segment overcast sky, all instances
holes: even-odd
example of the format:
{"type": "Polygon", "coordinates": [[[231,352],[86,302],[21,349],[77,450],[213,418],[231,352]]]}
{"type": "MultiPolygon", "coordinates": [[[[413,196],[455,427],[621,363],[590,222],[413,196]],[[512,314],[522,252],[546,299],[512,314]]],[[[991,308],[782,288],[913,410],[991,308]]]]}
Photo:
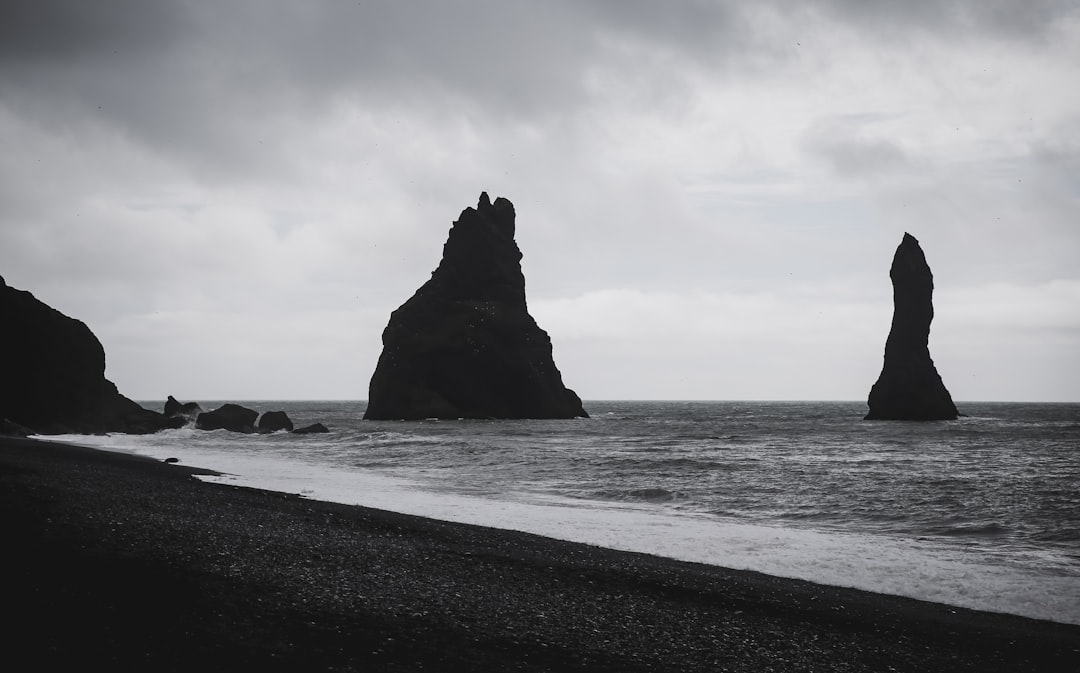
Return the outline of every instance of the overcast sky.
{"type": "Polygon", "coordinates": [[[869,0],[769,1],[521,0],[348,2],[39,0],[6,4],[0,27],[0,276],[88,324],[106,347],[108,376],[127,396],[142,400],[365,399],[389,314],[419,287],[438,263],[450,224],[485,191],[514,202],[530,312],[550,335],[564,382],[586,399],[864,399],[879,372],[892,312],[889,264],[905,230],[920,240],[936,280],[930,351],[955,400],[1080,401],[1080,14],[1076,0],[869,0]]]}

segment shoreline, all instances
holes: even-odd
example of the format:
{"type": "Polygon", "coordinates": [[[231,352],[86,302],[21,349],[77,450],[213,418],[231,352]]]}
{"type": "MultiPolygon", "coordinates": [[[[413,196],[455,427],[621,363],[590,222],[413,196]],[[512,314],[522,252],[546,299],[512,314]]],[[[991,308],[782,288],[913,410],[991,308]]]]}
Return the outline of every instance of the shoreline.
{"type": "MultiPolygon", "coordinates": [[[[1032,565],[1013,549],[996,556],[992,548],[969,550],[968,536],[929,537],[812,526],[804,527],[786,522],[741,521],[688,510],[668,510],[627,502],[566,498],[554,494],[512,489],[472,492],[460,492],[451,481],[431,482],[402,473],[331,468],[320,460],[310,464],[280,456],[273,437],[224,434],[206,453],[186,435],[172,436],[167,431],[145,442],[140,438],[130,444],[121,434],[118,438],[66,436],[61,441],[164,459],[177,456],[185,465],[198,465],[227,473],[207,480],[438,519],[525,532],[563,540],[734,569],[752,570],[770,575],[911,598],[981,611],[996,612],[1080,625],[1080,602],[1077,598],[1075,564],[1070,562],[1067,549],[1033,549],[1039,555],[1032,565]],[[219,442],[236,443],[236,451],[219,442]]],[[[300,447],[290,440],[284,447],[300,447]]]]}
{"type": "Polygon", "coordinates": [[[12,607],[22,618],[9,640],[32,661],[47,663],[123,663],[161,670],[229,670],[245,664],[267,669],[400,670],[598,670],[602,671],[791,670],[1071,670],[1080,654],[1080,627],[938,604],[555,540],[526,533],[447,522],[194,479],[214,472],[125,453],[35,439],[0,438],[0,501],[14,563],[12,607]]]}

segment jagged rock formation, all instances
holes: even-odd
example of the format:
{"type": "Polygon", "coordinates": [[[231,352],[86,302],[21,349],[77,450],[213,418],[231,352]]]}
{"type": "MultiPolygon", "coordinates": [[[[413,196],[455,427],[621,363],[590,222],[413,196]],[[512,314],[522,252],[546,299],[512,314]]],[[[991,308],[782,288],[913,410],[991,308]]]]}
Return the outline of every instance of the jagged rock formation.
{"type": "Polygon", "coordinates": [[[930,324],[934,316],[932,303],[933,281],[932,274],[918,241],[906,232],[895,253],[890,273],[893,285],[894,311],[891,329],[886,343],[883,368],[869,395],[867,420],[955,420],[959,414],[932,361],[928,348],[930,324]]]}
{"type": "Polygon", "coordinates": [[[551,340],[528,313],[525,296],[525,283],[520,264],[522,255],[515,241],[515,210],[509,199],[497,198],[493,204],[485,191],[476,208],[466,208],[450,230],[441,262],[429,280],[392,314],[383,334],[383,350],[371,381],[365,419],[484,418],[570,418],[587,416],[578,396],[563,385],[562,378],[553,361],[551,340]]]}
{"type": "Polygon", "coordinates": [[[83,322],[69,317],[41,302],[29,292],[11,288],[0,278],[0,418],[36,433],[45,434],[73,433],[84,434],[112,432],[147,433],[182,424],[141,406],[120,394],[114,384],[105,378],[105,354],[101,343],[83,322]]]}
{"type": "Polygon", "coordinates": [[[204,413],[197,402],[181,403],[170,395],[165,404],[166,416],[179,418],[185,422],[194,420],[196,429],[205,430],[216,430],[220,429],[247,434],[254,433],[266,434],[283,430],[299,434],[322,433],[330,432],[323,424],[317,423],[294,430],[294,424],[285,411],[268,411],[259,416],[259,412],[233,403],[227,403],[218,408],[204,413]]]}
{"type": "Polygon", "coordinates": [[[175,399],[173,396],[169,395],[164,405],[163,410],[166,417],[173,418],[181,417],[186,421],[194,420],[203,410],[199,404],[195,402],[182,403],[175,399]]]}
{"type": "Polygon", "coordinates": [[[253,433],[257,431],[255,426],[256,420],[260,414],[256,411],[233,403],[227,403],[216,409],[199,414],[196,419],[196,428],[202,430],[212,430],[223,429],[234,432],[253,433]]]}

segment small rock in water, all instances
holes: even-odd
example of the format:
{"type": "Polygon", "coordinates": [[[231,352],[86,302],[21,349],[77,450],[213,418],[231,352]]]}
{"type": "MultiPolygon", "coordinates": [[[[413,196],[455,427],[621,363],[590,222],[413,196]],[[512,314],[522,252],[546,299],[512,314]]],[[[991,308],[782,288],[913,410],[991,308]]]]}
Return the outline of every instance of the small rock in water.
{"type": "Polygon", "coordinates": [[[315,423],[304,427],[296,429],[292,431],[295,434],[330,433],[329,429],[324,425],[320,423],[315,423]]]}
{"type": "Polygon", "coordinates": [[[163,412],[166,417],[173,418],[179,417],[188,420],[193,420],[203,411],[200,405],[195,402],[181,403],[173,396],[169,395],[164,406],[163,412]]]}
{"type": "Polygon", "coordinates": [[[292,431],[295,425],[284,411],[271,411],[263,414],[259,419],[257,429],[262,433],[266,433],[275,432],[281,430],[292,431]]]}
{"type": "Polygon", "coordinates": [[[196,420],[196,428],[202,430],[209,430],[224,429],[235,432],[251,433],[256,432],[254,425],[259,412],[231,403],[227,403],[215,410],[199,414],[196,420]]]}

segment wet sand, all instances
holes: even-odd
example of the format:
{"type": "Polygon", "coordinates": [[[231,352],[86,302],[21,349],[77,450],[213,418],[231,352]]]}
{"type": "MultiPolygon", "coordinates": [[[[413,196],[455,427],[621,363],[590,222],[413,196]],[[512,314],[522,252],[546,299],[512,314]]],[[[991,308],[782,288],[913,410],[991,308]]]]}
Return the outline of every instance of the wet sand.
{"type": "Polygon", "coordinates": [[[292,495],[200,482],[195,468],[122,454],[31,440],[0,438],[0,522],[4,535],[4,609],[13,625],[3,629],[7,659],[34,671],[109,666],[113,670],[182,671],[958,671],[1075,671],[1080,663],[1080,627],[995,614],[558,541],[528,534],[438,521],[365,508],[312,501],[292,495]]]}

